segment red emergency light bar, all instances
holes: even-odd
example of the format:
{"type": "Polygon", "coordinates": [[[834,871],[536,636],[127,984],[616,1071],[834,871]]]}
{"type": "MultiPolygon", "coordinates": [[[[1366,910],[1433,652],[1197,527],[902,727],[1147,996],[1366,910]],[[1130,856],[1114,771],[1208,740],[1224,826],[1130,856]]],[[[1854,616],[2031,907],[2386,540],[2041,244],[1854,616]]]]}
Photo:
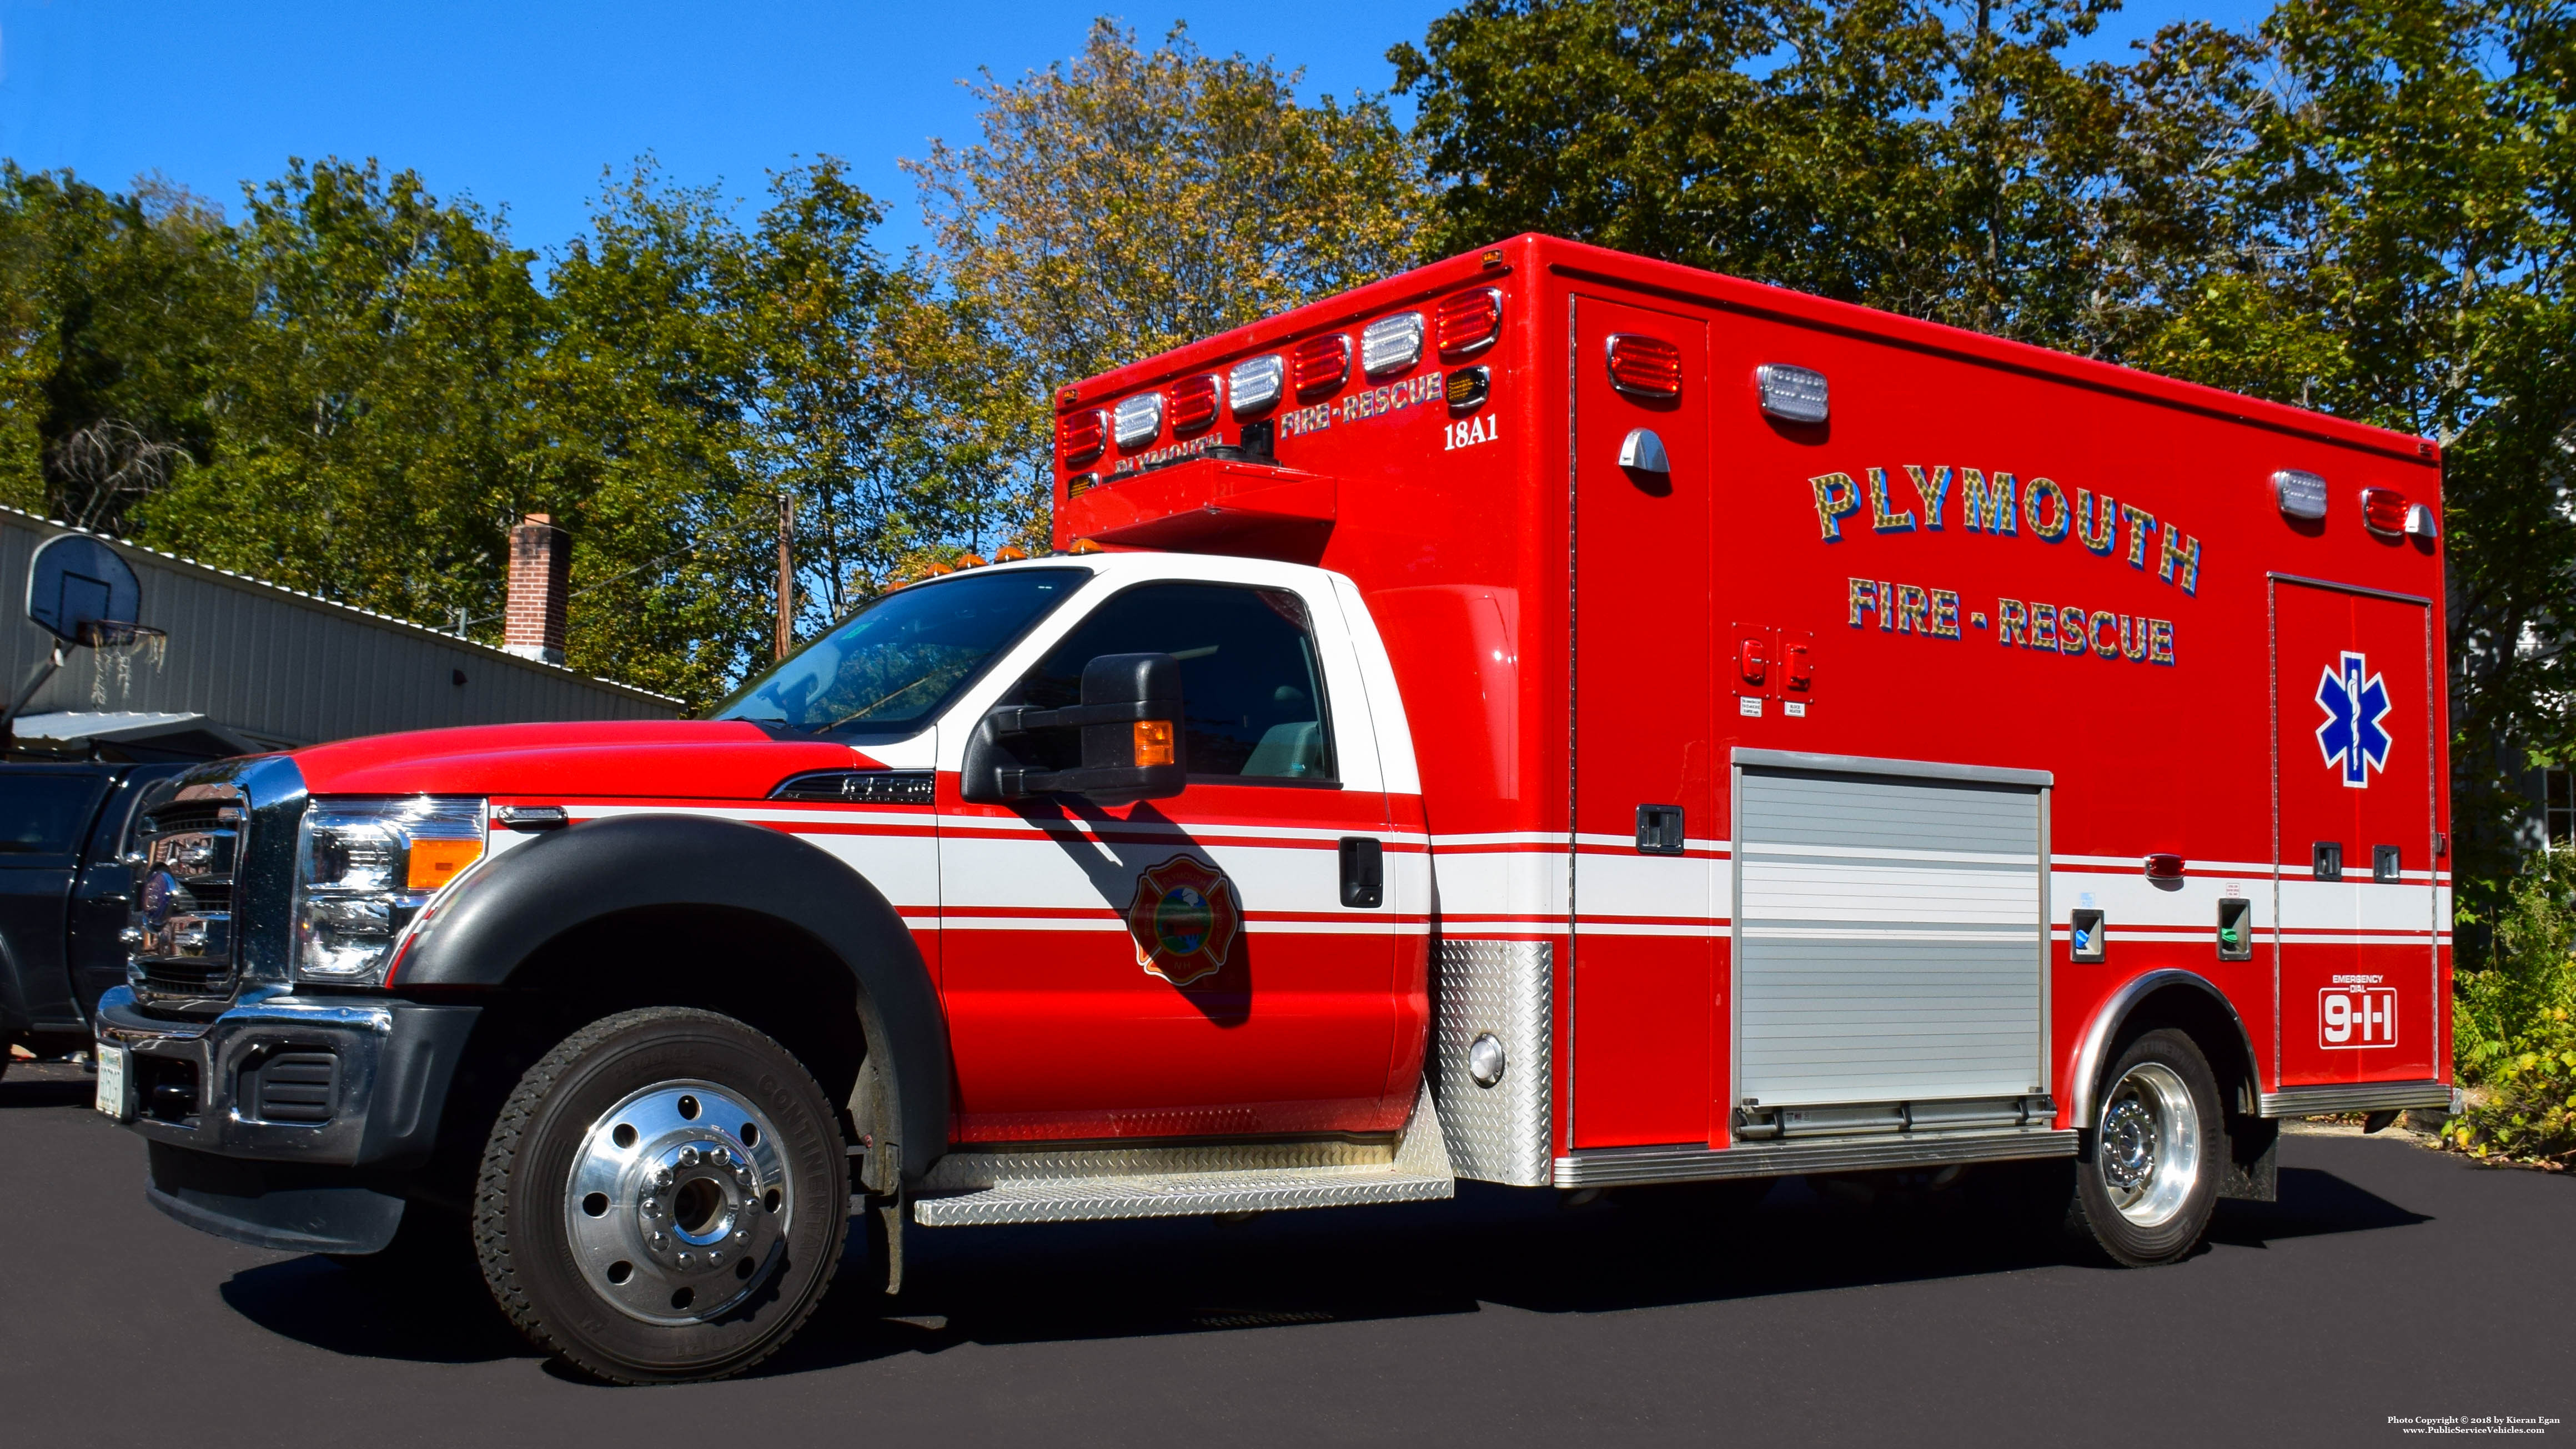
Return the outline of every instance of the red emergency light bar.
{"type": "Polygon", "coordinates": [[[1661,339],[1637,334],[1614,334],[1609,340],[1606,360],[1614,388],[1627,395],[1656,400],[1678,399],[1682,381],[1682,361],[1679,349],[1661,339]]]}
{"type": "Polygon", "coordinates": [[[1221,390],[1220,379],[1214,374],[1201,374],[1174,384],[1169,393],[1171,430],[1174,438],[1186,438],[1204,430],[1215,422],[1218,415],[1221,390]]]}
{"type": "Polygon", "coordinates": [[[1314,393],[1337,386],[1347,378],[1351,355],[1351,343],[1347,334],[1337,334],[1314,338],[1300,344],[1293,353],[1290,368],[1294,387],[1301,394],[1314,393]]]}
{"type": "Polygon", "coordinates": [[[1078,468],[1100,457],[1106,451],[1108,422],[1105,410],[1093,408],[1079,410],[1060,417],[1057,428],[1059,455],[1065,467],[1078,468]]]}
{"type": "Polygon", "coordinates": [[[1502,303],[1501,289],[1488,287],[1455,294],[1442,300],[1435,310],[1436,345],[1443,355],[1454,358],[1472,355],[1488,347],[1499,337],[1502,303]]]}

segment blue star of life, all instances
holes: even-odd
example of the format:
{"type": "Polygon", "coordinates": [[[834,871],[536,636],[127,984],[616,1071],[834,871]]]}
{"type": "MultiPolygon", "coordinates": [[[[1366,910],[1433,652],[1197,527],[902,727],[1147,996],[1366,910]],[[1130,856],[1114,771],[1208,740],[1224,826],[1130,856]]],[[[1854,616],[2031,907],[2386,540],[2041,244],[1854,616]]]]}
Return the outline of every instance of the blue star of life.
{"type": "Polygon", "coordinates": [[[2340,768],[2346,787],[2367,788],[2370,769],[2384,769],[2391,740],[2382,723],[2391,709],[2383,676],[2368,673],[2364,654],[2344,651],[2340,656],[2340,668],[2324,670],[2315,700],[2327,717],[2316,733],[2326,764],[2340,768]]]}

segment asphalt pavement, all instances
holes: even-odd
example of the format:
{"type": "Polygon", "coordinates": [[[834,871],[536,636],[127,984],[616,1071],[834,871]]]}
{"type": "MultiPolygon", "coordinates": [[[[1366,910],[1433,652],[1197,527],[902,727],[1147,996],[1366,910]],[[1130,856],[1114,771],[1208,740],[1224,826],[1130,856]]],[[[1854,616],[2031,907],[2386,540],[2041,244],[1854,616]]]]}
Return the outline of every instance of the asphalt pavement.
{"type": "MultiPolygon", "coordinates": [[[[1490,1449],[1518,1443],[2283,1445],[2403,1442],[2398,1416],[2576,1418],[2576,1180],[2475,1165],[2392,1138],[2294,1136],[2283,1143],[2280,1203],[2223,1203],[2207,1249],[2172,1268],[2135,1272],[2075,1265],[1984,1230],[1967,1192],[1862,1202],[1784,1182],[1751,1216],[1717,1227],[1609,1200],[1567,1209],[1551,1194],[1467,1186],[1455,1203],[1281,1214],[1254,1219],[914,1231],[908,1291],[892,1302],[845,1279],[794,1343],[749,1378],[680,1388],[604,1389],[556,1373],[498,1319],[475,1280],[386,1283],[315,1257],[251,1250],[180,1227],[142,1199],[142,1143],[91,1111],[77,1068],[17,1066],[0,1085],[0,1195],[13,1231],[0,1238],[0,1443],[375,1448],[384,1445],[1408,1444],[1490,1449]]],[[[2576,1427],[2530,1424],[2563,1443],[2576,1427]]]]}

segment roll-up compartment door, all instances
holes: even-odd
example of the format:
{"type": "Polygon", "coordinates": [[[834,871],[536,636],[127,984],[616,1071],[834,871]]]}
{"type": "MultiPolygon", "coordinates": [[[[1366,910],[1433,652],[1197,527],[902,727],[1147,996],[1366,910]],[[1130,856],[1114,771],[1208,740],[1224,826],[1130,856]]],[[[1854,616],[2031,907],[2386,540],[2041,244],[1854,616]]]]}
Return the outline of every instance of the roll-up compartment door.
{"type": "Polygon", "coordinates": [[[2044,1091],[2044,790],[2034,786],[1868,774],[1745,768],[1740,775],[1738,1101],[1763,1108],[2006,1097],[2044,1091]]]}

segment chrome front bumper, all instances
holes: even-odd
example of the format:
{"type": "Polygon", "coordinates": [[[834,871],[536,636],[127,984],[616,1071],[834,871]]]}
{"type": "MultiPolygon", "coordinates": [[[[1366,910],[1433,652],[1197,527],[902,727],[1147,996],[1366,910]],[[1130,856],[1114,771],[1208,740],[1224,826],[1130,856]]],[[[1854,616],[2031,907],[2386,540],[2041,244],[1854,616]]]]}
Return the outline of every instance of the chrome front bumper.
{"type": "Polygon", "coordinates": [[[404,1167],[425,1160],[435,1142],[444,1099],[480,1007],[273,994],[246,1000],[208,1020],[145,1015],[128,986],[105,994],[95,1016],[100,1042],[127,1049],[137,1111],[129,1126],[156,1144],[235,1159],[335,1166],[404,1167]],[[293,1090],[264,1079],[283,1059],[295,1067],[293,1090]]]}

